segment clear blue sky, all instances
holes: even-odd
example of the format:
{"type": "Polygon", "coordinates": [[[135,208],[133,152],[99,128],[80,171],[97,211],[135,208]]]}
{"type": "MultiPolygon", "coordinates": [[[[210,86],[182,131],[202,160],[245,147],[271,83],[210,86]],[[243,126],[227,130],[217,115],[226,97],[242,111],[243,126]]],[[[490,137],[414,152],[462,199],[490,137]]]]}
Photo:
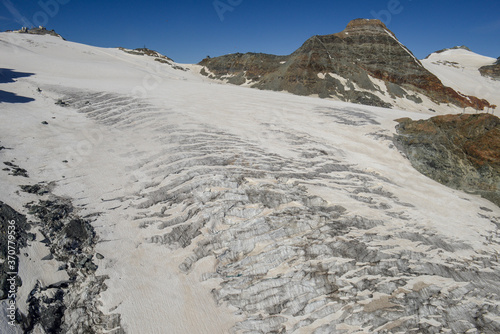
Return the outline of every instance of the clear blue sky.
{"type": "Polygon", "coordinates": [[[290,54],[311,36],[336,33],[344,29],[349,21],[356,18],[380,18],[419,59],[434,51],[457,45],[465,45],[478,53],[496,58],[500,56],[500,0],[385,0],[381,1],[331,0],[312,0],[308,1],[290,0],[157,0],[148,1],[114,0],[0,0],[0,30],[19,29],[24,24],[44,25],[49,29],[54,29],[68,40],[98,46],[135,48],[144,46],[158,51],[181,63],[197,63],[207,55],[214,56],[237,52],[262,52],[276,54],[290,54]]]}

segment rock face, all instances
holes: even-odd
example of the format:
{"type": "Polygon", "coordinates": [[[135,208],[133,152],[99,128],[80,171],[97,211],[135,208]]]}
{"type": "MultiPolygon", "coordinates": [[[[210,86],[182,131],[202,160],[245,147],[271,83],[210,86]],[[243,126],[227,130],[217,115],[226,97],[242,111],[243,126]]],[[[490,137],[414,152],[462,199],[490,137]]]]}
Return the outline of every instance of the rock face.
{"type": "Polygon", "coordinates": [[[498,57],[496,62],[492,65],[484,66],[479,69],[480,73],[484,76],[486,76],[490,77],[494,79],[500,80],[500,57],[498,57]]]}
{"type": "MultiPolygon", "coordinates": [[[[105,315],[100,311],[98,299],[101,292],[106,290],[106,276],[98,276],[94,273],[97,269],[95,262],[96,255],[94,248],[98,238],[89,220],[81,218],[69,199],[62,198],[49,193],[51,186],[39,186],[49,194],[47,200],[41,199],[35,204],[28,204],[29,213],[39,220],[38,226],[45,239],[44,241],[50,249],[51,256],[62,263],[60,270],[66,270],[70,280],[48,285],[44,285],[39,282],[33,288],[28,299],[28,313],[19,315],[19,321],[26,333],[85,333],[107,333],[120,334],[124,332],[120,324],[120,314],[105,315]]],[[[23,189],[29,192],[36,190],[37,195],[40,191],[26,185],[23,189]]]]}
{"type": "Polygon", "coordinates": [[[414,121],[408,118],[398,120],[399,124],[397,128],[399,133],[395,141],[409,158],[416,169],[427,176],[450,187],[478,194],[500,206],[500,118],[490,114],[479,114],[475,115],[465,114],[463,115],[449,115],[433,117],[428,120],[414,121]]]}
{"type": "Polygon", "coordinates": [[[288,56],[279,56],[252,53],[227,55],[215,58],[207,58],[198,63],[206,68],[201,73],[217,79],[227,79],[229,83],[238,84],[249,83],[253,87],[261,89],[283,90],[300,95],[318,94],[322,98],[335,97],[348,102],[387,107],[391,107],[390,99],[405,98],[420,104],[421,99],[416,93],[426,96],[437,103],[449,103],[462,107],[472,107],[480,110],[489,105],[487,101],[465,96],[442,84],[438,78],[423,67],[419,60],[403,45],[399,42],[393,33],[379,20],[356,19],[350,22],[345,30],[336,34],[310,37],[298,50],[288,56]]]}

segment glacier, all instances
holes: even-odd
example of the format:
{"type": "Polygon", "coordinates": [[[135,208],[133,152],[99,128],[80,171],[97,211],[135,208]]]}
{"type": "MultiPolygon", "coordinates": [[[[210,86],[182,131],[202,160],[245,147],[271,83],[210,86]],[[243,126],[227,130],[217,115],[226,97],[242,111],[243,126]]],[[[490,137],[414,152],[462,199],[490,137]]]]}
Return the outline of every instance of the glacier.
{"type": "MultiPolygon", "coordinates": [[[[43,222],[29,211],[29,204],[50,200],[71,202],[75,216],[90,221],[98,239],[87,251],[96,271],[76,270],[77,283],[66,289],[64,319],[68,332],[85,332],[78,324],[85,301],[75,296],[87,296],[98,310],[88,318],[95,333],[498,333],[500,329],[500,209],[483,198],[448,188],[418,173],[392,143],[398,117],[428,118],[433,112],[379,108],[222,84],[199,75],[197,65],[161,63],[150,57],[63,41],[56,37],[0,33],[2,67],[0,89],[20,98],[0,105],[0,138],[2,162],[11,162],[28,172],[28,178],[1,171],[0,200],[29,218],[36,238],[19,254],[20,276],[17,305],[23,315],[29,312],[28,297],[36,291],[46,297],[73,273],[63,268],[44,241],[43,222]],[[48,184],[46,194],[20,192],[20,185],[48,184]],[[101,290],[92,289],[102,279],[101,290]]],[[[45,333],[44,325],[38,322],[33,332],[45,333]]],[[[444,107],[439,113],[462,111],[444,107]]],[[[1,329],[14,330],[1,321],[1,329]]],[[[424,63],[429,69],[439,65],[424,63]]]]}

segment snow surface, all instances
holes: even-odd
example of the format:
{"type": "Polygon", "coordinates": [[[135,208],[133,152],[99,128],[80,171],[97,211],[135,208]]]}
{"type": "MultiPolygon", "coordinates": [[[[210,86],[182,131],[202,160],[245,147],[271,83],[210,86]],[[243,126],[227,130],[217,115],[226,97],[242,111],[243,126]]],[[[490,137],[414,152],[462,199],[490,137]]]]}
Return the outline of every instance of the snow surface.
{"type": "MultiPolygon", "coordinates": [[[[444,85],[450,87],[463,94],[477,97],[488,101],[492,104],[498,105],[500,101],[500,81],[487,77],[482,76],[479,71],[480,67],[494,64],[497,59],[488,57],[463,49],[451,49],[438,53],[433,53],[427,58],[421,61],[424,67],[438,77],[444,85]]],[[[469,108],[468,112],[473,112],[469,108]]]]}
{"type": "MultiPolygon", "coordinates": [[[[226,333],[246,315],[227,303],[217,305],[210,291],[219,287],[220,278],[202,279],[205,273],[214,272],[217,260],[212,254],[197,262],[187,274],[178,269],[206,235],[223,228],[219,221],[205,227],[193,243],[183,249],[152,242],[162,233],[161,226],[166,220],[160,213],[168,203],[153,201],[162,192],[174,192],[176,180],[208,166],[196,163],[198,151],[217,158],[230,157],[225,170],[243,168],[266,171],[274,167],[258,156],[285,162],[281,167],[292,171],[286,180],[273,178],[273,173],[246,179],[248,186],[262,187],[282,183],[288,187],[297,182],[306,188],[307,194],[321,197],[330,205],[342,205],[349,216],[357,215],[384,222],[369,231],[382,236],[402,231],[434,235],[467,246],[452,253],[441,253],[428,249],[425,245],[399,238],[376,241],[389,252],[398,253],[413,250],[426,253],[430,262],[443,263],[448,259],[472,261],[477,254],[499,254],[500,248],[491,217],[500,216],[500,209],[484,199],[445,187],[419,174],[387,138],[395,134],[395,119],[402,117],[427,118],[429,114],[356,105],[346,103],[214,83],[193,71],[176,70],[167,65],[159,67],[152,58],[127,54],[119,50],[93,47],[65,41],[53,37],[0,33],[0,57],[2,68],[34,74],[8,83],[0,83],[0,90],[35,99],[29,103],[0,103],[0,144],[14,149],[0,151],[2,161],[12,161],[29,171],[30,179],[9,177],[3,171],[0,199],[25,214],[24,203],[37,197],[17,192],[19,184],[56,181],[55,195],[70,197],[83,213],[104,212],[93,224],[100,238],[97,250],[105,258],[97,261],[99,275],[109,275],[108,290],[101,295],[103,313],[121,313],[124,329],[129,333],[226,333]],[[333,179],[301,179],[292,175],[315,170],[314,161],[328,164],[329,158],[354,169],[350,179],[332,172],[333,179]],[[329,156],[306,159],[303,154],[326,151],[329,156]],[[68,108],[55,105],[58,98],[73,102],[68,108]],[[362,197],[381,205],[377,207],[363,203],[362,197]],[[479,215],[480,207],[487,208],[490,214],[479,215]],[[376,192],[393,194],[386,198],[376,192]]],[[[23,281],[30,282],[40,278],[47,285],[64,277],[47,275],[45,268],[27,264],[21,273],[23,281]]],[[[444,289],[454,289],[456,281],[422,276],[408,282],[408,288],[431,281],[444,289]]],[[[445,66],[432,64],[438,58],[431,58],[423,65],[444,77],[456,72],[445,66]]],[[[341,315],[334,313],[295,332],[308,333],[341,315]]],[[[356,307],[374,307],[387,297],[375,294],[356,307]]],[[[167,207],[170,217],[182,216],[190,206],[167,207]]],[[[225,186],[212,187],[207,184],[204,193],[225,193],[225,186]]],[[[196,191],[199,178],[194,177],[181,186],[196,191]]],[[[270,270],[270,275],[288,271],[285,264],[270,270]]],[[[365,230],[351,231],[353,238],[364,239],[365,230]]],[[[473,75],[471,67],[464,67],[468,78],[482,79],[473,75]]],[[[287,328],[295,326],[299,319],[290,317],[287,328]]],[[[367,331],[359,326],[344,324],[352,330],[367,331]]],[[[29,248],[45,255],[36,243],[29,248]]],[[[214,169],[212,179],[221,178],[218,169],[214,169]]],[[[28,290],[22,290],[20,298],[26,298],[28,290]]],[[[263,244],[253,252],[266,250],[263,244]]],[[[449,86],[461,84],[450,80],[449,86]]]]}

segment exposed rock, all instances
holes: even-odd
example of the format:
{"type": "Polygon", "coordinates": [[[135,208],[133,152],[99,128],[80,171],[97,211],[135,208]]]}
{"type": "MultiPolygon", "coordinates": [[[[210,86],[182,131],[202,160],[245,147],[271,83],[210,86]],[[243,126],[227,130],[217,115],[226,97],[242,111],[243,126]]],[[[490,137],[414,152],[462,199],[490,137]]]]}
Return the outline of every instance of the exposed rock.
{"type": "Polygon", "coordinates": [[[4,166],[5,165],[9,167],[3,169],[3,170],[8,171],[10,171],[9,175],[16,176],[20,176],[28,178],[29,176],[27,170],[24,169],[18,166],[11,162],[4,162],[4,166]]]}
{"type": "Polygon", "coordinates": [[[63,289],[51,289],[43,288],[39,282],[37,284],[31,293],[28,300],[29,310],[29,324],[34,326],[25,326],[26,333],[33,329],[35,324],[40,324],[40,325],[46,333],[61,333],[61,328],[64,317],[64,313],[66,309],[64,302],[64,297],[65,293],[63,289]]]}
{"type": "Polygon", "coordinates": [[[500,56],[495,63],[496,64],[484,66],[478,69],[480,70],[481,75],[490,77],[494,79],[500,80],[500,56]]]}
{"type": "Polygon", "coordinates": [[[187,69],[180,66],[176,65],[172,59],[164,55],[163,55],[156,51],[148,49],[149,48],[137,48],[132,50],[121,47],[119,49],[129,54],[133,55],[146,56],[153,57],[155,61],[159,62],[160,63],[169,65],[174,69],[185,71],[187,71],[187,69]]]}
{"type": "MultiPolygon", "coordinates": [[[[210,71],[214,73],[215,77],[219,79],[223,76],[231,74],[242,75],[243,81],[249,80],[256,83],[261,77],[274,72],[281,68],[281,63],[288,60],[290,56],[278,56],[261,53],[248,53],[244,54],[240,53],[236,53],[219,57],[211,58],[206,58],[199,64],[207,67],[210,71]]],[[[276,87],[277,90],[280,87],[276,87]]]]}
{"type": "Polygon", "coordinates": [[[55,103],[55,104],[63,107],[68,106],[68,103],[62,100],[63,99],[58,99],[55,103]]]}
{"type": "Polygon", "coordinates": [[[23,27],[22,29],[17,31],[19,33],[31,34],[40,35],[49,35],[53,36],[58,37],[64,40],[64,38],[53,30],[48,30],[44,27],[41,26],[37,28],[36,27],[30,28],[23,27]]]}
{"type": "Polygon", "coordinates": [[[168,60],[173,61],[173,60],[161,54],[156,51],[145,48],[138,48],[134,50],[134,51],[140,54],[141,54],[157,58],[167,59],[168,60]]]}
{"type": "Polygon", "coordinates": [[[144,55],[156,58],[162,59],[168,61],[173,62],[173,60],[163,55],[156,51],[148,49],[149,48],[137,48],[132,50],[120,47],[119,49],[129,54],[136,55],[144,55]]]}
{"type": "Polygon", "coordinates": [[[249,83],[254,88],[274,90],[283,90],[300,95],[318,94],[321,98],[335,97],[345,101],[385,107],[390,107],[389,103],[382,100],[376,93],[385,94],[385,90],[374,83],[373,78],[383,80],[389,87],[389,95],[407,98],[417,103],[422,103],[415,93],[423,94],[437,103],[450,103],[463,107],[473,107],[480,110],[490,105],[487,101],[465,96],[442,84],[438,78],[427,70],[422,65],[408,49],[400,43],[392,32],[379,20],[356,19],[350,22],[345,30],[336,34],[312,37],[290,56],[278,56],[256,53],[243,54],[239,53],[213,58],[206,58],[200,62],[210,73],[204,69],[201,73],[215,79],[226,79],[231,83],[238,84],[249,83]]]}
{"type": "MultiPolygon", "coordinates": [[[[41,200],[36,204],[28,204],[29,213],[37,217],[39,229],[45,238],[44,242],[50,250],[50,258],[65,264],[60,268],[67,271],[70,280],[47,286],[38,282],[31,292],[28,299],[28,314],[19,314],[18,320],[26,333],[108,333],[119,334],[124,332],[121,327],[119,314],[105,315],[99,309],[99,294],[106,289],[105,281],[107,276],[95,276],[97,266],[94,262],[94,256],[100,258],[94,250],[97,241],[97,237],[89,220],[85,220],[78,216],[77,209],[73,207],[70,200],[49,194],[49,200],[41,200]]],[[[49,193],[52,184],[41,184],[30,186],[22,186],[22,190],[40,195],[49,193]]]]}
{"type": "Polygon", "coordinates": [[[93,247],[97,240],[95,233],[89,221],[82,219],[76,215],[75,210],[71,203],[68,199],[59,198],[52,195],[50,200],[40,200],[38,204],[31,204],[27,205],[30,214],[34,215],[41,220],[41,231],[50,244],[51,254],[58,260],[70,264],[67,271],[70,278],[75,279],[84,270],[87,276],[93,272],[97,267],[92,263],[93,251],[93,247]]]}
{"type": "Polygon", "coordinates": [[[42,182],[34,185],[22,185],[20,186],[23,191],[27,193],[41,195],[47,194],[53,189],[54,185],[55,184],[51,183],[47,184],[42,182]]]}
{"type": "Polygon", "coordinates": [[[397,129],[399,134],[396,138],[396,143],[408,157],[415,168],[425,175],[437,181],[450,187],[481,195],[500,206],[500,118],[490,114],[465,114],[461,115],[453,115],[437,116],[427,120],[413,121],[409,118],[399,119],[397,129]]]}

